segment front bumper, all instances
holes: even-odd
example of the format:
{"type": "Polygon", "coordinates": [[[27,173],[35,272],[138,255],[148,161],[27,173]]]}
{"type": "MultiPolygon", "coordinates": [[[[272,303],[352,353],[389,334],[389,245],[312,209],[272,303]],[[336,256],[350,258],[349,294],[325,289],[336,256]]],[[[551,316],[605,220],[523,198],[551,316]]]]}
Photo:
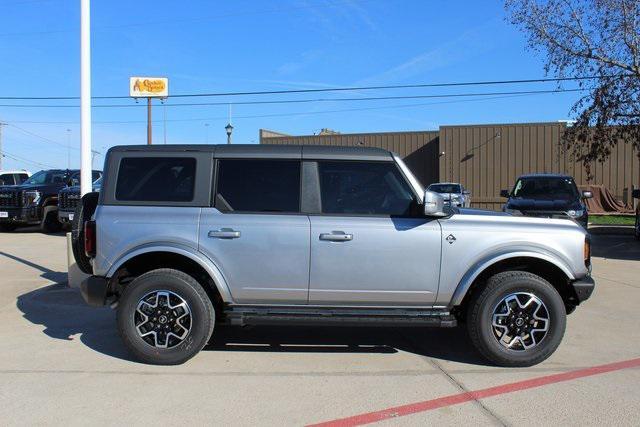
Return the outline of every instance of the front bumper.
{"type": "Polygon", "coordinates": [[[589,299],[595,287],[595,283],[594,279],[590,276],[585,277],[572,282],[572,284],[578,303],[580,303],[589,299]]]}
{"type": "Polygon", "coordinates": [[[65,223],[69,223],[73,221],[75,210],[60,210],[59,208],[58,213],[58,217],[59,221],[65,223]]]}
{"type": "Polygon", "coordinates": [[[22,225],[39,224],[41,219],[41,209],[36,206],[32,207],[0,207],[0,224],[9,224],[22,225]]]}
{"type": "Polygon", "coordinates": [[[90,276],[81,282],[81,293],[86,303],[94,307],[98,307],[106,305],[109,287],[108,279],[98,276],[90,276]]]}

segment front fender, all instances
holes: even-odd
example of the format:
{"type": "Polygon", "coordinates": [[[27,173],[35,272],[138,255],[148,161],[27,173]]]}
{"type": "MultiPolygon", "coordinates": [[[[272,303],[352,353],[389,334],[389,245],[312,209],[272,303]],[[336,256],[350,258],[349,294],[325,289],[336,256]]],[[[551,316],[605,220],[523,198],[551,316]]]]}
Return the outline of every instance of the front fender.
{"type": "Polygon", "coordinates": [[[575,280],[575,277],[568,264],[556,257],[549,254],[539,252],[522,250],[520,251],[512,251],[504,253],[496,254],[486,257],[471,267],[463,277],[457,286],[452,298],[450,305],[455,306],[460,304],[469,289],[477,277],[488,268],[497,263],[512,258],[536,258],[550,263],[562,270],[569,280],[575,280]]]}
{"type": "Polygon", "coordinates": [[[149,253],[158,252],[168,252],[187,257],[199,265],[210,275],[224,302],[233,302],[232,297],[227,282],[219,269],[215,263],[207,257],[191,248],[187,246],[166,243],[166,244],[143,245],[132,249],[114,261],[104,277],[111,278],[123,264],[137,256],[149,253]]]}

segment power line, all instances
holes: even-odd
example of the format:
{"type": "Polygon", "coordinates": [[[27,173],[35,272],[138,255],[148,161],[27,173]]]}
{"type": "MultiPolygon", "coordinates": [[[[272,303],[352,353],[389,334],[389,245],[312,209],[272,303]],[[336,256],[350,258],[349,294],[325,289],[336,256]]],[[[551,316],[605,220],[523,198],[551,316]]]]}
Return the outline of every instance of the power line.
{"type": "MultiPolygon", "coordinates": [[[[453,104],[457,103],[482,101],[499,99],[523,97],[536,95],[538,94],[524,94],[522,95],[510,95],[471,99],[443,101],[423,103],[400,104],[383,106],[372,107],[309,111],[265,114],[253,115],[238,115],[233,118],[240,119],[263,118],[278,117],[289,117],[305,115],[324,114],[347,112],[379,110],[403,108],[410,108],[434,105],[453,104]]],[[[226,116],[220,116],[218,117],[209,117],[178,119],[167,119],[167,122],[188,122],[211,121],[220,120],[225,121],[229,118],[226,116]]],[[[146,123],[146,120],[129,120],[125,121],[94,121],[93,124],[131,124],[146,123]]],[[[16,121],[15,123],[44,124],[76,124],[79,122],[41,121],[16,121]]]]}
{"type": "Polygon", "coordinates": [[[51,143],[57,145],[66,149],[71,148],[75,149],[76,150],[80,150],[76,147],[69,147],[69,146],[42,136],[30,131],[16,125],[12,123],[8,123],[8,125],[26,134],[40,139],[49,143],[51,143]]]}
{"type": "MultiPolygon", "coordinates": [[[[515,84],[524,84],[571,81],[579,81],[599,79],[604,76],[583,76],[581,77],[569,77],[525,79],[482,81],[452,82],[397,85],[361,86],[356,86],[325,88],[292,89],[282,90],[243,91],[231,92],[191,93],[171,95],[170,98],[203,97],[215,97],[236,96],[290,94],[309,93],[332,92],[355,91],[399,89],[410,89],[444,87],[477,86],[515,84]]],[[[81,99],[77,96],[52,96],[44,97],[2,96],[0,100],[76,100],[81,99]]],[[[132,97],[126,96],[95,96],[91,99],[129,99],[132,97]]]]}
{"type": "MultiPolygon", "coordinates": [[[[527,91],[494,92],[472,93],[429,95],[390,96],[374,97],[325,98],[289,100],[255,101],[221,102],[181,103],[174,104],[168,103],[164,104],[169,107],[215,106],[226,105],[254,105],[293,104],[327,102],[351,102],[414,99],[448,98],[463,97],[476,97],[506,95],[544,94],[553,93],[566,93],[586,91],[589,89],[579,88],[574,89],[559,89],[549,90],[527,91]]],[[[0,107],[17,108],[79,108],[79,105],[25,104],[0,104],[0,107]]],[[[146,107],[146,105],[140,104],[100,104],[91,106],[94,108],[135,108],[146,107]]]]}
{"type": "Polygon", "coordinates": [[[10,158],[16,161],[21,161],[27,163],[32,164],[36,166],[47,168],[55,168],[55,167],[51,165],[38,162],[20,157],[13,154],[8,153],[6,150],[2,150],[2,152],[0,152],[0,155],[6,157],[10,158]]]}

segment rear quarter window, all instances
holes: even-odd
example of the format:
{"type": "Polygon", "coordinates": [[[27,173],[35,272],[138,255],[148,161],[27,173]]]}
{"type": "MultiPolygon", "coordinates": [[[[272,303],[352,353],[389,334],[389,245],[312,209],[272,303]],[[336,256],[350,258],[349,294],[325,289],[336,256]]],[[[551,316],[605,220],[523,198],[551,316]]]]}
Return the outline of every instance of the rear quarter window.
{"type": "Polygon", "coordinates": [[[121,159],[117,176],[115,196],[116,200],[121,201],[150,202],[188,202],[193,201],[196,171],[196,159],[187,157],[131,157],[121,159]]]}

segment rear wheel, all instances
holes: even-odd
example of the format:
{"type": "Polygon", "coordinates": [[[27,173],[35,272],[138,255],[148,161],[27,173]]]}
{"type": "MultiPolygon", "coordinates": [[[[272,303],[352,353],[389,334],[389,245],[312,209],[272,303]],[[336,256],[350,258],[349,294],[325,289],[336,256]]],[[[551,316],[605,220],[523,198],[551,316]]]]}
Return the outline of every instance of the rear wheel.
{"type": "Polygon", "coordinates": [[[558,347],[564,334],[566,323],[566,311],[564,302],[558,292],[549,282],[532,273],[520,271],[509,271],[496,274],[489,279],[485,287],[473,296],[468,308],[468,329],[473,344],[486,359],[500,366],[517,367],[531,366],[540,363],[551,355],[558,347]]]}
{"type": "Polygon", "coordinates": [[[117,312],[117,322],[120,335],[128,349],[141,361],[149,364],[168,365],[181,364],[193,357],[206,345],[212,334],[215,320],[215,314],[213,306],[203,287],[192,277],[180,271],[171,269],[157,269],[139,276],[126,286],[119,301],[117,312]]]}

